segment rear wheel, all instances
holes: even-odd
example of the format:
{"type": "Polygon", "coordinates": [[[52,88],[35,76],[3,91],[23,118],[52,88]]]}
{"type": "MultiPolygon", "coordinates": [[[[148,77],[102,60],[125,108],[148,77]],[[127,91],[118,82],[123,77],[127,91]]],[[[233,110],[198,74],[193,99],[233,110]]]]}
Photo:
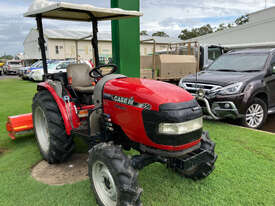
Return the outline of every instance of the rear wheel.
{"type": "Polygon", "coordinates": [[[61,114],[57,105],[50,93],[46,90],[42,90],[37,93],[33,99],[33,103],[32,107],[34,128],[35,134],[41,154],[46,161],[50,163],[59,163],[63,162],[72,154],[74,147],[74,143],[72,137],[67,135],[65,131],[64,121],[63,120],[61,114]]]}
{"type": "Polygon", "coordinates": [[[258,98],[255,98],[247,107],[245,115],[242,120],[242,124],[243,126],[256,129],[261,128],[264,124],[266,120],[267,116],[267,106],[265,102],[258,98]]]}
{"type": "Polygon", "coordinates": [[[95,194],[97,202],[100,206],[141,206],[140,197],[142,190],[138,185],[137,181],[138,173],[131,165],[130,159],[123,153],[121,148],[110,143],[102,143],[93,147],[89,152],[89,158],[88,162],[89,174],[92,189],[95,194]]]}

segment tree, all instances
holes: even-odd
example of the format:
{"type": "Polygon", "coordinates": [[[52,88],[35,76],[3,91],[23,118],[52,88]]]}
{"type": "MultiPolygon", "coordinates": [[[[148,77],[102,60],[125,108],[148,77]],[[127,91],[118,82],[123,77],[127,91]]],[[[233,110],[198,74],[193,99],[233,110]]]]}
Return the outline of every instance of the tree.
{"type": "Polygon", "coordinates": [[[13,56],[11,55],[6,55],[6,54],[2,56],[1,55],[0,59],[5,59],[9,60],[13,59],[13,56]]]}
{"type": "Polygon", "coordinates": [[[238,17],[235,21],[236,25],[241,25],[249,22],[249,16],[248,15],[244,15],[240,17],[238,17]]]}
{"type": "Polygon", "coordinates": [[[208,25],[205,25],[201,27],[198,29],[198,33],[201,35],[210,34],[208,33],[213,33],[213,29],[210,24],[206,24],[208,25]]]}
{"type": "Polygon", "coordinates": [[[160,31],[153,33],[152,36],[156,36],[165,37],[169,37],[169,35],[164,32],[160,31]]]}
{"type": "Polygon", "coordinates": [[[183,40],[185,40],[193,38],[207,34],[215,32],[222,31],[226,29],[234,27],[237,25],[241,25],[246,23],[249,21],[249,17],[248,15],[244,15],[240,17],[239,17],[235,20],[235,24],[233,23],[229,23],[226,25],[225,23],[221,23],[217,28],[212,28],[210,24],[205,25],[200,27],[194,28],[190,29],[192,30],[186,29],[186,28],[182,30],[178,37],[179,38],[183,40]]]}
{"type": "Polygon", "coordinates": [[[188,39],[197,37],[203,35],[211,33],[213,33],[214,30],[213,29],[210,24],[208,24],[203,26],[195,28],[194,28],[190,30],[186,29],[182,30],[179,36],[177,37],[183,40],[187,40],[188,39]]]}
{"type": "Polygon", "coordinates": [[[224,23],[221,23],[217,29],[216,28],[215,32],[224,30],[228,28],[224,23]]]}
{"type": "Polygon", "coordinates": [[[142,30],[140,33],[140,35],[146,35],[147,37],[148,34],[146,30],[142,30]]]}

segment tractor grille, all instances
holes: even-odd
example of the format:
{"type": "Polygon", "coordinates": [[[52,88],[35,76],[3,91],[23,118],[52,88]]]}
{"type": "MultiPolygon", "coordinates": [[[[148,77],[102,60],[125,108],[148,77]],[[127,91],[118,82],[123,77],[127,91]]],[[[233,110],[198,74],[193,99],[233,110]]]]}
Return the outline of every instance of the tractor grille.
{"type": "Polygon", "coordinates": [[[193,100],[189,102],[177,103],[169,103],[160,105],[160,111],[147,110],[143,110],[142,115],[143,113],[143,121],[147,136],[155,143],[163,145],[178,146],[190,143],[200,139],[202,133],[202,129],[199,129],[192,132],[186,134],[176,135],[166,135],[158,133],[158,128],[160,123],[178,123],[187,121],[192,120],[198,118],[202,116],[202,111],[199,106],[196,100],[193,100]],[[194,109],[198,107],[200,109],[194,109]]]}

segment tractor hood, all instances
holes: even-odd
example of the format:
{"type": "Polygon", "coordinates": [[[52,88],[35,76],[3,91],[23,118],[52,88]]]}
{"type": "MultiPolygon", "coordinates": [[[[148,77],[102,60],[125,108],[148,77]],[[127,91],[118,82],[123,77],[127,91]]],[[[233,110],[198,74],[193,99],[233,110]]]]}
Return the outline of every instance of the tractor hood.
{"type": "Polygon", "coordinates": [[[152,110],[159,111],[161,105],[171,103],[181,103],[193,101],[194,97],[192,95],[183,89],[178,87],[178,86],[163,82],[153,80],[133,78],[120,78],[118,79],[114,79],[107,82],[104,87],[104,91],[103,98],[112,100],[119,103],[124,104],[131,105],[143,108],[151,109],[152,110]]]}

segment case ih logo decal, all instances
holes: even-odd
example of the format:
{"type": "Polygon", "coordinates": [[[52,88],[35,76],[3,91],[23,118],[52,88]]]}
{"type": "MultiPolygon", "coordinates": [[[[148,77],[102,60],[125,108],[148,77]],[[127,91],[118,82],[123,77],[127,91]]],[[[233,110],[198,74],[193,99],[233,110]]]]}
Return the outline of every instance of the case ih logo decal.
{"type": "Polygon", "coordinates": [[[129,98],[117,96],[112,96],[112,100],[119,103],[130,105],[134,105],[134,98],[133,97],[129,98]]]}
{"type": "Polygon", "coordinates": [[[147,103],[141,103],[135,102],[134,97],[126,98],[128,97],[115,96],[117,95],[104,94],[104,99],[106,99],[114,101],[118,103],[129,105],[136,107],[145,109],[146,110],[151,110],[151,105],[147,103]]]}

